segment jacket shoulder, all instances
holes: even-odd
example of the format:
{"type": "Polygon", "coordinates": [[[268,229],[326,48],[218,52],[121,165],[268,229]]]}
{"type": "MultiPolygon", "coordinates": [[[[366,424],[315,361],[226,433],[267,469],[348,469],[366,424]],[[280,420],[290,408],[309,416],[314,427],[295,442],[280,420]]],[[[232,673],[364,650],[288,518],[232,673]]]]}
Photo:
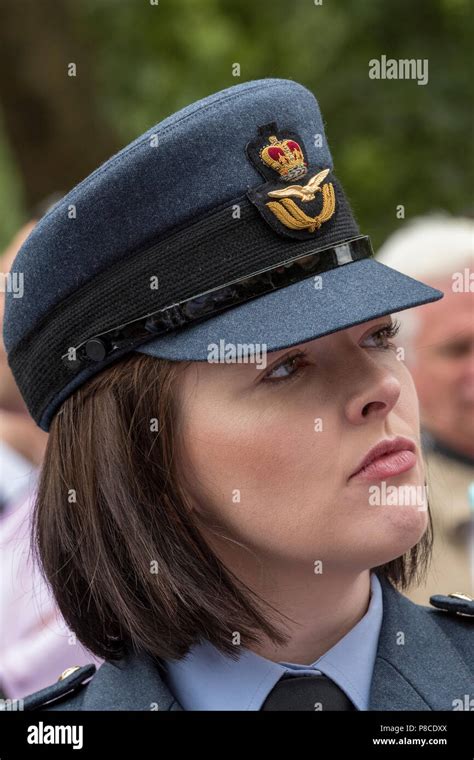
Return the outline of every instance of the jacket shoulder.
{"type": "Polygon", "coordinates": [[[96,664],[89,664],[81,667],[77,666],[69,668],[59,677],[58,681],[40,690],[29,695],[23,699],[23,709],[26,711],[43,710],[80,710],[83,697],[89,680],[96,672],[96,664]]]}

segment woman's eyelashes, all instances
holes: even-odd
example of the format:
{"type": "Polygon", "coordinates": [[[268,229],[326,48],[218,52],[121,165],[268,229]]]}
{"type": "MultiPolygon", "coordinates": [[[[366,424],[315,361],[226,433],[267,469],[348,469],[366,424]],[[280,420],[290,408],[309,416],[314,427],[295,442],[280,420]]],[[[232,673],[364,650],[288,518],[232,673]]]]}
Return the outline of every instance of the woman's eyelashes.
{"type": "Polygon", "coordinates": [[[289,380],[298,376],[306,365],[307,354],[303,351],[299,350],[289,355],[283,360],[269,370],[262,378],[262,382],[273,384],[274,383],[280,383],[289,380]]]}
{"type": "Polygon", "coordinates": [[[400,327],[400,320],[393,320],[393,321],[381,327],[370,333],[368,337],[364,339],[364,342],[369,339],[375,339],[375,344],[369,347],[372,347],[385,349],[394,348],[394,344],[389,341],[399,333],[400,327]]]}
{"type": "MultiPolygon", "coordinates": [[[[261,381],[265,384],[270,385],[279,385],[290,380],[297,378],[309,364],[308,355],[305,351],[298,350],[287,356],[280,362],[266,372],[261,381]]],[[[396,347],[390,342],[398,333],[400,329],[400,322],[397,320],[394,321],[375,329],[364,339],[362,344],[366,347],[375,348],[380,348],[384,350],[396,347]],[[367,341],[373,341],[373,343],[367,346],[367,341]]]]}

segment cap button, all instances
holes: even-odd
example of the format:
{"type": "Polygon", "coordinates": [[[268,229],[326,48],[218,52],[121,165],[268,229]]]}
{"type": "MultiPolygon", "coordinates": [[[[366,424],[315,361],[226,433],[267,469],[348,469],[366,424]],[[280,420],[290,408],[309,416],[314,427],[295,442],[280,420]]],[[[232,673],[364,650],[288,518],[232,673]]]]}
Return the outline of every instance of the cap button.
{"type": "Polygon", "coordinates": [[[85,345],[85,351],[88,358],[92,360],[97,362],[102,361],[105,357],[107,353],[106,347],[104,343],[101,339],[95,338],[91,338],[85,345]]]}

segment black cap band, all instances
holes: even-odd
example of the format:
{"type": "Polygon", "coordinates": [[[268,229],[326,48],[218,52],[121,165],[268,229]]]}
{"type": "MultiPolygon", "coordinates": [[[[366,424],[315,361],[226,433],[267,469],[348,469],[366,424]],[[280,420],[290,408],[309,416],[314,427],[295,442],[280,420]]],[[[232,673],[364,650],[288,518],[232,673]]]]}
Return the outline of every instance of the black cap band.
{"type": "Polygon", "coordinates": [[[166,237],[123,255],[115,265],[104,270],[66,298],[25,336],[9,354],[9,363],[31,415],[43,429],[48,429],[49,421],[68,393],[80,385],[83,369],[89,378],[114,361],[153,337],[201,320],[263,294],[347,262],[373,255],[367,238],[362,238],[338,180],[333,178],[338,200],[337,213],[309,240],[296,240],[275,234],[246,196],[242,196],[215,209],[204,217],[174,230],[166,237]]]}
{"type": "Polygon", "coordinates": [[[177,303],[92,337],[62,356],[64,363],[72,369],[95,362],[100,362],[124,349],[132,350],[151,338],[179,329],[211,317],[218,313],[246,302],[250,300],[345,264],[374,256],[369,236],[361,236],[332,247],[311,252],[252,274],[248,276],[177,303]]]}

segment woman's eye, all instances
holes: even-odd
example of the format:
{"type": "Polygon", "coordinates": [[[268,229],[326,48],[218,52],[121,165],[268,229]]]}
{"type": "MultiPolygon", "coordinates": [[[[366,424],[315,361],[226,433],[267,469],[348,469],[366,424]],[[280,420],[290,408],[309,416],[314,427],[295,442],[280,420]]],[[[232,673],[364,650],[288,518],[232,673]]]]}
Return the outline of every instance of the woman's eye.
{"type": "MultiPolygon", "coordinates": [[[[299,352],[287,357],[267,372],[262,379],[265,384],[278,383],[295,378],[300,374],[306,365],[307,355],[303,352],[299,352]]],[[[396,320],[391,323],[379,328],[367,337],[364,341],[364,345],[377,348],[388,349],[394,345],[389,341],[398,334],[400,327],[400,322],[396,320]]]]}
{"type": "Polygon", "coordinates": [[[372,341],[372,347],[387,349],[393,347],[393,344],[389,341],[397,335],[400,329],[400,322],[396,319],[395,321],[377,330],[366,338],[364,342],[368,340],[372,341]]]}
{"type": "Polygon", "coordinates": [[[300,351],[300,353],[289,356],[266,373],[262,381],[272,382],[277,381],[283,381],[294,377],[300,373],[304,366],[302,362],[306,355],[300,351]]]}

